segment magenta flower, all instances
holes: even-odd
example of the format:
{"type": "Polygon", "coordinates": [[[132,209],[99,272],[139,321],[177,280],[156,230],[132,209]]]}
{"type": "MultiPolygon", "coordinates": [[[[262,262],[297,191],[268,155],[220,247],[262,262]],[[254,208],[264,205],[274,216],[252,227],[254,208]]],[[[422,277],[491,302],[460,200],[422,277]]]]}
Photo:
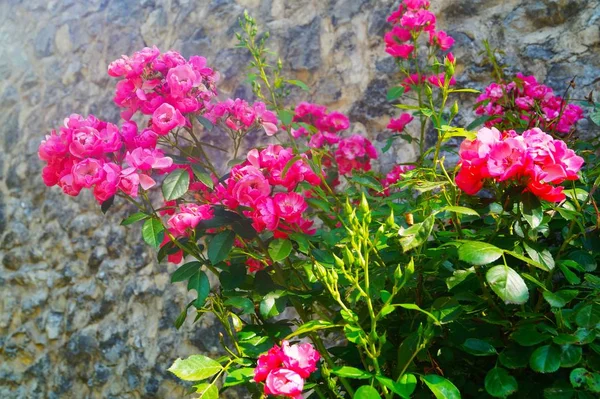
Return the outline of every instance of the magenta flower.
{"type": "Polygon", "coordinates": [[[154,112],[152,116],[152,124],[155,132],[160,135],[164,135],[168,134],[171,130],[177,127],[183,127],[186,123],[185,119],[179,110],[175,109],[172,105],[164,103],[157,108],[154,112]]]}
{"type": "Polygon", "coordinates": [[[265,394],[270,395],[279,395],[296,399],[302,399],[301,395],[304,385],[304,381],[300,375],[294,371],[283,368],[274,370],[269,373],[266,379],[265,386],[265,394]]]}
{"type": "Polygon", "coordinates": [[[391,119],[387,127],[389,129],[396,132],[401,132],[406,128],[404,127],[414,119],[413,116],[407,113],[402,113],[399,118],[395,119],[391,119]]]}

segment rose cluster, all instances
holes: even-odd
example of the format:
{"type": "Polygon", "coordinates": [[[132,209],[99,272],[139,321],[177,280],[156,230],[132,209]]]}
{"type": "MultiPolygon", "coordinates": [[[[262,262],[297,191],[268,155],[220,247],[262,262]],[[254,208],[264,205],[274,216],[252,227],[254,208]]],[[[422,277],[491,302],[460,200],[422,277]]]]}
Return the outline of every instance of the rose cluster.
{"type": "Polygon", "coordinates": [[[277,133],[278,129],[277,125],[278,121],[276,115],[272,112],[266,109],[266,105],[258,101],[251,105],[245,101],[240,99],[228,99],[219,103],[207,105],[207,111],[203,116],[214,124],[221,122],[228,128],[234,132],[244,134],[256,125],[262,127],[267,135],[271,136],[277,133]]]}
{"type": "Polygon", "coordinates": [[[261,151],[254,149],[249,152],[245,162],[232,168],[230,175],[224,182],[215,187],[215,201],[233,210],[243,209],[244,215],[251,218],[253,227],[257,232],[272,231],[277,238],[286,238],[290,232],[299,231],[313,235],[312,222],[303,217],[303,213],[308,207],[304,197],[294,191],[300,182],[306,182],[314,187],[321,183],[321,179],[310,167],[306,161],[306,155],[296,156],[291,148],[287,148],[277,145],[270,145],[265,149],[261,151]]]}
{"type": "Polygon", "coordinates": [[[428,43],[442,51],[448,50],[454,44],[454,39],[448,35],[443,31],[436,31],[436,18],[434,14],[428,10],[430,3],[428,0],[405,0],[398,6],[400,7],[388,17],[388,22],[394,24],[392,30],[385,35],[384,38],[387,53],[396,58],[407,59],[415,56],[415,47],[414,43],[420,34],[425,31],[428,35],[428,43]]]}
{"type": "Polygon", "coordinates": [[[40,145],[38,152],[39,157],[47,163],[42,172],[44,183],[48,186],[58,185],[68,195],[77,196],[83,188],[91,189],[97,201],[101,204],[116,194],[119,190],[133,197],[137,197],[140,184],[143,189],[148,189],[156,184],[150,175],[153,170],[164,172],[172,167],[173,161],[152,145],[138,147],[129,151],[125,151],[124,144],[129,147],[128,143],[131,138],[131,130],[124,129],[122,133],[114,124],[102,121],[91,115],[86,118],[80,115],[74,114],[64,120],[64,126],[57,131],[53,130],[40,145]],[[123,160],[127,163],[128,167],[122,168],[123,160]]]}
{"type": "Polygon", "coordinates": [[[165,134],[176,126],[184,126],[186,122],[182,114],[197,112],[204,108],[206,103],[216,96],[216,83],[220,76],[206,65],[205,57],[192,56],[188,61],[176,51],[168,51],[162,54],[155,45],[152,49],[147,47],[131,56],[125,56],[111,63],[108,68],[108,75],[122,79],[117,83],[114,103],[125,110],[121,114],[125,120],[129,120],[133,114],[139,111],[146,115],[152,115],[151,129],[159,134],[165,134]]]}
{"type": "Polygon", "coordinates": [[[328,112],[326,107],[319,105],[302,102],[296,107],[293,120],[299,127],[290,131],[295,139],[305,136],[310,136],[308,146],[312,148],[326,148],[331,151],[332,157],[323,161],[325,167],[331,166],[331,161],[335,160],[338,167],[338,173],[342,175],[351,175],[353,170],[369,171],[371,167],[370,161],[377,158],[377,150],[367,138],[359,134],[355,134],[347,138],[342,138],[339,134],[350,127],[349,118],[340,112],[328,112]]]}
{"type": "Polygon", "coordinates": [[[456,183],[461,190],[470,195],[474,195],[483,188],[486,179],[521,186],[541,199],[552,202],[558,202],[565,199],[562,186],[554,186],[566,180],[578,180],[577,174],[584,162],[582,158],[578,156],[561,140],[557,140],[537,128],[530,129],[520,135],[513,131],[501,132],[495,128],[483,128],[478,131],[476,140],[466,140],[461,144],[459,153],[461,169],[456,177],[456,183]]]}
{"type": "Polygon", "coordinates": [[[513,115],[516,119],[526,121],[529,127],[539,127],[547,131],[554,130],[559,133],[566,134],[570,132],[578,121],[584,117],[582,108],[574,104],[567,104],[561,96],[556,96],[551,88],[539,83],[534,76],[528,76],[518,73],[515,79],[508,83],[492,83],[477,99],[478,105],[475,112],[480,115],[486,115],[492,117],[484,124],[488,127],[496,126],[501,128],[502,123],[507,120],[506,115],[513,115]]]}
{"type": "Polygon", "coordinates": [[[265,395],[281,395],[289,398],[302,399],[301,393],[304,387],[304,382],[317,368],[317,363],[320,358],[319,353],[308,343],[290,345],[288,341],[283,341],[281,347],[276,345],[265,354],[258,358],[257,366],[254,371],[254,381],[258,383],[264,382],[265,386],[264,391],[265,395]]]}

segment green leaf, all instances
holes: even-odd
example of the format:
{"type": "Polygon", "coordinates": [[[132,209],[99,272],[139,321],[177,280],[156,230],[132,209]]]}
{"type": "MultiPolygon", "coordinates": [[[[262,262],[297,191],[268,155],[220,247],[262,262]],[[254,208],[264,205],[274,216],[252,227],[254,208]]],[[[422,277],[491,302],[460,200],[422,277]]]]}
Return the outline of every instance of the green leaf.
{"type": "Polygon", "coordinates": [[[232,371],[227,374],[223,387],[224,388],[238,385],[243,384],[249,382],[253,379],[254,375],[254,368],[241,368],[232,371]]]}
{"type": "Polygon", "coordinates": [[[291,111],[286,109],[284,109],[278,112],[278,118],[281,122],[283,125],[288,126],[291,124],[294,116],[294,112],[291,111]]]}
{"type": "Polygon", "coordinates": [[[479,213],[474,210],[470,208],[459,206],[448,206],[443,208],[439,211],[447,211],[456,213],[461,214],[475,216],[480,216],[479,213]]]}
{"type": "Polygon", "coordinates": [[[176,169],[167,176],[163,182],[162,187],[162,191],[165,201],[170,201],[181,197],[188,191],[190,180],[189,174],[187,170],[183,169],[176,169]]]}
{"type": "Polygon", "coordinates": [[[560,367],[566,368],[570,368],[576,366],[582,359],[582,347],[573,345],[564,345],[562,347],[561,360],[560,358],[561,365],[560,367]]]}
{"type": "Polygon", "coordinates": [[[194,289],[197,293],[197,298],[194,305],[198,310],[203,307],[210,293],[210,283],[204,271],[200,270],[190,278],[188,284],[188,290],[194,289]]]}
{"type": "Polygon", "coordinates": [[[186,381],[199,381],[210,377],[222,370],[221,364],[203,355],[193,355],[184,360],[180,358],[177,359],[168,370],[174,374],[179,378],[186,381]]]}
{"type": "Polygon", "coordinates": [[[518,384],[515,378],[513,377],[504,369],[496,367],[490,370],[485,377],[485,388],[488,394],[494,397],[501,398],[505,398],[518,390],[518,384]]]}
{"type": "Polygon", "coordinates": [[[580,291],[574,290],[562,290],[555,293],[548,291],[544,291],[543,294],[544,299],[553,307],[560,308],[564,307],[567,303],[576,298],[579,292],[580,291]]]}
{"type": "Polygon", "coordinates": [[[545,248],[543,248],[539,245],[531,244],[532,243],[523,242],[523,247],[524,245],[525,250],[531,259],[539,263],[544,265],[548,270],[552,270],[555,266],[554,260],[549,250],[545,248]]]}
{"type": "Polygon", "coordinates": [[[214,128],[214,124],[209,120],[206,118],[202,116],[196,116],[196,118],[204,128],[205,130],[210,131],[214,128]]]}
{"type": "Polygon", "coordinates": [[[471,354],[475,356],[489,356],[494,355],[497,353],[495,349],[492,345],[485,341],[479,339],[473,338],[468,338],[462,345],[462,349],[471,354]]]}
{"type": "Polygon", "coordinates": [[[216,385],[207,383],[204,383],[193,386],[196,388],[196,393],[200,393],[199,399],[218,399],[219,393],[218,388],[216,385]]]}
{"type": "Polygon", "coordinates": [[[162,242],[164,235],[164,227],[159,219],[152,218],[146,220],[142,228],[142,236],[145,242],[157,249],[162,242]]]}
{"type": "Polygon", "coordinates": [[[487,281],[490,287],[506,304],[523,304],[529,299],[529,291],[524,281],[515,270],[505,265],[500,265],[490,268],[486,274],[487,281]]]}
{"type": "Polygon", "coordinates": [[[312,208],[319,209],[326,212],[330,212],[331,210],[329,202],[322,200],[318,198],[306,198],[305,202],[306,201],[308,205],[312,208]]]}
{"type": "Polygon", "coordinates": [[[398,86],[400,87],[393,87],[388,90],[386,97],[387,101],[393,101],[397,99],[403,95],[405,90],[406,89],[402,86],[398,86]]]}
{"type": "Polygon", "coordinates": [[[278,315],[285,309],[286,299],[278,293],[268,293],[264,298],[259,305],[259,310],[262,317],[266,318],[270,318],[278,315]]]}
{"type": "Polygon", "coordinates": [[[146,219],[150,217],[151,216],[147,214],[142,212],[138,212],[131,215],[125,219],[121,222],[121,225],[124,226],[130,225],[138,221],[140,221],[146,219]]]}
{"type": "Polygon", "coordinates": [[[593,111],[594,112],[591,112],[589,116],[593,123],[594,123],[598,126],[600,126],[600,106],[596,106],[593,111]]]}
{"type": "Polygon", "coordinates": [[[213,237],[208,245],[208,249],[207,252],[210,262],[214,265],[226,259],[229,255],[233,246],[235,235],[234,231],[225,231],[220,233],[213,237]]]}
{"type": "Polygon", "coordinates": [[[381,397],[375,388],[374,388],[369,385],[364,385],[366,386],[362,386],[357,389],[353,398],[356,399],[381,399],[381,397]]]}
{"type": "Polygon", "coordinates": [[[194,261],[185,264],[181,266],[172,274],[171,278],[171,282],[174,283],[183,281],[187,280],[199,270],[202,265],[199,261],[194,261]]]}
{"type": "Polygon", "coordinates": [[[400,243],[404,252],[406,252],[410,250],[418,247],[425,243],[430,235],[433,229],[435,219],[433,215],[431,215],[422,222],[414,225],[407,229],[400,232],[401,237],[400,239],[400,243]]]}
{"type": "Polygon", "coordinates": [[[332,323],[328,321],[322,320],[312,320],[306,323],[305,323],[299,327],[292,333],[287,336],[284,340],[288,340],[293,337],[312,332],[327,329],[333,328],[342,327],[342,325],[332,323]]]}
{"type": "Polygon", "coordinates": [[[408,304],[397,304],[393,306],[398,306],[407,309],[412,310],[416,310],[426,315],[432,319],[435,323],[436,324],[441,324],[439,320],[431,313],[420,308],[418,305],[414,304],[406,303],[408,304]]]}
{"type": "Polygon", "coordinates": [[[578,264],[587,272],[591,272],[595,271],[597,267],[597,263],[593,257],[587,252],[582,250],[578,250],[573,252],[568,255],[568,259],[575,261],[578,264]]]}
{"type": "Polygon", "coordinates": [[[595,393],[600,393],[600,374],[591,372],[583,368],[579,368],[572,370],[570,376],[570,381],[573,387],[576,388],[584,387],[588,390],[595,393]]]}
{"type": "Polygon", "coordinates": [[[539,331],[534,324],[528,324],[520,327],[514,332],[511,334],[511,338],[520,345],[525,346],[534,346],[540,343],[545,341],[550,338],[550,336],[539,331]]]}
{"type": "Polygon", "coordinates": [[[278,262],[283,260],[287,258],[290,254],[293,248],[291,241],[287,239],[275,239],[270,243],[268,248],[268,252],[270,256],[273,261],[278,262]]]}
{"type": "Polygon", "coordinates": [[[287,80],[286,82],[293,85],[300,87],[303,90],[308,92],[310,89],[305,83],[299,80],[287,80]]]}
{"type": "Polygon", "coordinates": [[[391,391],[406,399],[409,399],[411,394],[413,393],[416,387],[416,377],[412,374],[404,374],[398,382],[386,377],[376,376],[377,380],[391,391]]]}
{"type": "Polygon", "coordinates": [[[541,203],[537,197],[533,193],[527,192],[522,194],[521,199],[521,211],[523,216],[526,221],[531,227],[533,229],[537,228],[542,222],[543,218],[543,211],[541,203]]]}
{"type": "Polygon", "coordinates": [[[228,299],[224,303],[224,305],[234,307],[242,310],[242,314],[251,314],[255,313],[254,303],[249,298],[241,297],[233,297],[228,299]]]}
{"type": "Polygon", "coordinates": [[[106,214],[107,212],[114,203],[115,196],[114,195],[112,196],[103,202],[102,202],[101,206],[101,210],[103,214],[106,214]]]}
{"type": "Polygon", "coordinates": [[[459,259],[473,265],[488,265],[490,264],[502,256],[503,250],[491,244],[478,241],[463,241],[458,249],[459,259]]]}
{"type": "Polygon", "coordinates": [[[349,180],[362,186],[369,188],[378,192],[383,191],[383,187],[380,181],[374,177],[366,174],[360,175],[356,174],[348,178],[349,180]]]}
{"type": "Polygon", "coordinates": [[[434,374],[429,375],[421,376],[421,380],[425,383],[432,392],[437,399],[461,399],[460,392],[454,384],[448,380],[438,375],[434,374]]]}
{"type": "Polygon", "coordinates": [[[517,253],[517,252],[512,251],[508,250],[504,250],[504,253],[509,255],[538,268],[545,271],[549,271],[548,267],[543,264],[532,259],[517,253]]]}
{"type": "Polygon", "coordinates": [[[565,263],[561,261],[558,265],[559,268],[568,282],[573,285],[576,285],[581,283],[581,279],[573,272],[570,270],[566,263],[565,263]]]}
{"type": "Polygon", "coordinates": [[[592,329],[597,328],[600,321],[600,304],[592,303],[585,306],[578,311],[575,317],[575,321],[578,326],[583,328],[592,329]]]}
{"type": "Polygon", "coordinates": [[[541,373],[552,373],[556,371],[560,368],[561,356],[562,351],[557,345],[545,345],[536,349],[531,355],[529,363],[532,370],[541,373]]]}
{"type": "Polygon", "coordinates": [[[331,371],[332,373],[341,377],[355,379],[368,379],[373,377],[373,375],[363,370],[357,368],[346,366],[335,366],[331,371]]]}
{"type": "Polygon", "coordinates": [[[471,268],[463,270],[456,270],[453,272],[453,276],[447,278],[446,280],[446,284],[449,290],[451,290],[458,285],[464,281],[470,276],[475,274],[474,268],[472,266],[471,268]]]}
{"type": "Polygon", "coordinates": [[[210,189],[212,190],[214,187],[214,182],[208,172],[200,166],[196,164],[191,164],[191,166],[194,176],[201,182],[210,189]]]}
{"type": "Polygon", "coordinates": [[[506,367],[512,369],[523,368],[527,366],[531,352],[532,351],[525,348],[513,346],[506,349],[500,353],[499,358],[501,364],[506,367]]]}

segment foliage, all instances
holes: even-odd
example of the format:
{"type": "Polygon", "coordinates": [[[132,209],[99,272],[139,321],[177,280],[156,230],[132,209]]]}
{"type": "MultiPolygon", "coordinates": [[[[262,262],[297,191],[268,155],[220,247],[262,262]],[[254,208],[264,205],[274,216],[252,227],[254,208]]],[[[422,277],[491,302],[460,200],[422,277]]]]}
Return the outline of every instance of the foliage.
{"type": "MultiPolygon", "coordinates": [[[[121,224],[128,225],[143,221],[142,238],[158,250],[158,259],[182,264],[170,276],[173,283],[184,283],[197,293],[175,322],[179,329],[193,307],[196,321],[210,311],[220,320],[230,341],[222,341],[226,356],[213,360],[201,355],[176,360],[169,370],[183,380],[197,382],[193,389],[203,398],[215,398],[231,387],[243,385],[256,397],[271,395],[342,398],[497,397],[591,398],[600,391],[600,277],[597,272],[600,216],[597,205],[600,170],[598,139],[578,141],[576,127],[580,109],[528,76],[505,82],[493,52],[486,42],[487,55],[498,81],[489,86],[476,112],[494,114],[494,118],[478,118],[466,129],[451,125],[459,110],[457,97],[477,91],[455,87],[455,58],[448,52],[454,40],[438,29],[426,0],[405,0],[388,20],[395,26],[385,37],[386,51],[396,59],[401,76],[386,96],[405,112],[389,123],[390,137],[384,151],[400,138],[417,144],[421,156],[411,165],[395,165],[386,176],[370,170],[378,151],[363,135],[346,135],[350,122],[345,115],[315,104],[286,105],[287,96],[293,88],[309,89],[303,82],[284,78],[282,62],[266,48],[267,34],[260,35],[254,19],[246,14],[240,21],[239,46],[252,54],[249,79],[258,101],[216,100],[216,75],[199,56],[186,60],[177,53],[148,48],[110,64],[109,73],[119,79],[115,102],[124,109],[122,129],[92,117],[70,116],[65,127],[47,137],[40,147],[40,157],[49,164],[44,171],[44,181],[76,196],[82,188],[91,189],[105,211],[117,195],[139,208],[121,224]],[[250,150],[244,159],[237,159],[243,138],[253,129],[261,129],[281,144],[250,150]],[[201,133],[218,128],[232,140],[231,152],[205,141],[201,133]],[[227,174],[211,161],[206,148],[232,155],[227,174]],[[137,112],[151,117],[147,128],[140,131],[130,117],[137,112]],[[455,151],[454,138],[463,138],[456,167],[444,158],[455,151]],[[425,135],[431,127],[437,134],[435,145],[427,149],[425,135]],[[405,131],[414,120],[420,124],[417,138],[405,131]],[[164,200],[158,204],[151,191],[160,185],[164,200]],[[219,286],[210,288],[207,272],[219,277],[219,286]],[[294,308],[293,316],[280,317],[286,308],[294,308]],[[489,106],[492,102],[504,110],[497,113],[489,106]]],[[[598,107],[590,96],[591,120],[597,122],[598,107]]]]}

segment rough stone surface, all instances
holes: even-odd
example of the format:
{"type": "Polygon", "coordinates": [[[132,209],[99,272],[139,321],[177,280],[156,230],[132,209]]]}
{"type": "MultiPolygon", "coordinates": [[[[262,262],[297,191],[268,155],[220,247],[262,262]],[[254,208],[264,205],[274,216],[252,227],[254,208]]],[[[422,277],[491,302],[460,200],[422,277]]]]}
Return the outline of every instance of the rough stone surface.
{"type": "MultiPolygon", "coordinates": [[[[5,0],[0,3],[0,202],[0,398],[161,398],[182,397],[187,389],[165,370],[174,359],[199,352],[218,353],[218,326],[210,317],[176,331],[172,325],[180,308],[190,300],[183,287],[169,284],[167,275],[175,267],[154,262],[154,254],[140,241],[139,225],[128,229],[119,226],[120,217],[132,210],[120,202],[108,216],[103,216],[89,194],[73,199],[43,185],[36,152],[40,139],[72,112],[89,113],[117,122],[119,113],[111,101],[114,81],[105,74],[109,61],[147,45],[178,49],[186,56],[202,54],[223,74],[222,93],[248,97],[252,94],[243,84],[248,55],[233,48],[237,19],[247,8],[271,33],[270,48],[287,58],[286,74],[309,84],[311,93],[293,93],[293,98],[318,101],[352,116],[355,128],[382,142],[386,138],[385,126],[395,110],[385,102],[385,92],[395,79],[393,62],[385,53],[381,36],[387,28],[385,20],[396,0],[202,0],[5,0]]],[[[489,83],[489,70],[481,64],[479,53],[484,38],[505,51],[503,62],[527,73],[532,73],[561,93],[572,76],[578,77],[575,96],[582,97],[598,86],[600,58],[600,0],[441,0],[433,2],[440,26],[456,38],[459,81],[481,89],[489,83]]],[[[407,144],[385,154],[384,163],[414,160],[415,149],[407,144]]],[[[465,95],[463,107],[467,111],[474,97],[465,95]]],[[[466,111],[458,120],[468,123],[474,118],[466,111]]]]}

